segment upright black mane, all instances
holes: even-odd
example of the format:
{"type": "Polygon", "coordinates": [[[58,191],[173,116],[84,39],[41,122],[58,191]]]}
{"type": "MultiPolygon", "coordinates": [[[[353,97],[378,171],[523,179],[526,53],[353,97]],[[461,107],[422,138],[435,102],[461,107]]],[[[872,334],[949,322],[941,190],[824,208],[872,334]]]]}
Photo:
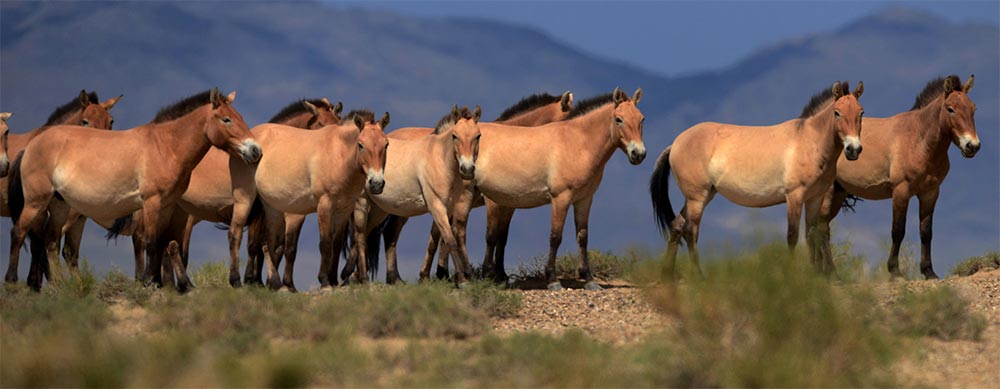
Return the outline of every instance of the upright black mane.
{"type": "Polygon", "coordinates": [[[561,100],[561,96],[553,96],[547,93],[540,93],[522,98],[519,102],[506,109],[502,113],[495,121],[502,121],[510,119],[520,114],[561,100]]]}
{"type": "Polygon", "coordinates": [[[206,91],[190,96],[160,110],[150,123],[162,123],[177,119],[186,115],[192,111],[202,106],[211,102],[211,89],[206,91]]]}
{"type": "Polygon", "coordinates": [[[567,116],[565,120],[569,120],[586,114],[602,106],[613,102],[613,94],[609,93],[608,94],[600,95],[584,100],[574,107],[567,116]]]}
{"type": "MultiPolygon", "coordinates": [[[[829,102],[833,99],[833,93],[832,88],[828,87],[823,90],[812,97],[807,105],[803,109],[798,119],[806,119],[816,114],[829,102]]],[[[849,88],[849,81],[842,81],[840,85],[843,95],[850,93],[849,88]]]]}
{"type": "Polygon", "coordinates": [[[433,134],[439,134],[449,129],[453,125],[458,121],[455,119],[472,119],[473,115],[469,108],[466,106],[459,109],[459,118],[453,118],[452,113],[450,112],[441,118],[436,125],[433,134]]]}
{"type": "Polygon", "coordinates": [[[303,98],[292,102],[285,107],[275,115],[267,122],[272,123],[279,123],[299,114],[307,111],[303,103],[306,101],[318,107],[327,108],[331,108],[321,99],[307,99],[303,98]]]}
{"type": "MultiPolygon", "coordinates": [[[[51,126],[60,124],[66,116],[76,113],[84,108],[80,103],[79,95],[78,95],[65,104],[55,109],[50,115],[44,126],[51,126]]],[[[87,94],[89,101],[93,104],[99,103],[98,95],[93,91],[87,94]]]]}
{"type": "Polygon", "coordinates": [[[928,105],[941,95],[944,93],[944,84],[947,79],[951,79],[954,88],[961,88],[962,83],[957,75],[950,75],[946,77],[940,77],[930,81],[916,98],[911,110],[916,110],[924,107],[928,105]]]}
{"type": "Polygon", "coordinates": [[[372,111],[364,109],[357,109],[349,112],[345,115],[344,119],[346,123],[353,122],[355,116],[360,116],[365,123],[375,123],[375,115],[372,111]]]}

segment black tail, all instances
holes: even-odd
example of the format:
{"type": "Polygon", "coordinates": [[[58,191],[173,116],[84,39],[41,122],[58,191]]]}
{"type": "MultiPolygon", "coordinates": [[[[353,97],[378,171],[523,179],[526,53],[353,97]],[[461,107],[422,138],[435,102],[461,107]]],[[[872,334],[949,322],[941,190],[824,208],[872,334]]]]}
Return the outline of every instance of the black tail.
{"type": "Polygon", "coordinates": [[[105,238],[108,240],[116,239],[115,240],[127,231],[133,229],[134,223],[135,223],[134,216],[134,212],[120,218],[116,219],[112,225],[107,231],[105,238]]]}
{"type": "MultiPolygon", "coordinates": [[[[255,224],[259,223],[266,223],[265,219],[261,217],[264,213],[263,202],[257,197],[253,202],[243,229],[245,230],[253,226],[256,228],[262,227],[255,224]]],[[[232,215],[228,214],[223,216],[224,221],[215,224],[215,228],[219,230],[228,231],[230,227],[232,215]]]]}
{"type": "MultiPolygon", "coordinates": [[[[855,207],[859,201],[863,201],[863,199],[855,195],[848,193],[848,194],[841,206],[843,212],[856,213],[855,207]]],[[[834,191],[841,191],[846,192],[846,189],[842,187],[839,183],[835,181],[834,186],[834,191]]]]}
{"type": "Polygon", "coordinates": [[[9,173],[9,184],[7,196],[8,198],[8,204],[12,220],[16,224],[24,209],[25,202],[20,171],[20,166],[23,155],[23,149],[18,155],[11,167],[9,173]]]}
{"type": "Polygon", "coordinates": [[[395,221],[398,217],[394,215],[390,215],[389,217],[373,229],[366,237],[366,262],[370,278],[370,279],[374,280],[378,270],[380,247],[382,235],[385,228],[391,221],[395,221]]]}
{"type": "Polygon", "coordinates": [[[654,171],[650,179],[650,191],[651,199],[658,227],[662,235],[666,237],[669,232],[669,227],[676,217],[669,199],[668,186],[668,181],[670,177],[670,169],[669,156],[672,146],[668,146],[661,155],[656,163],[654,171]]]}

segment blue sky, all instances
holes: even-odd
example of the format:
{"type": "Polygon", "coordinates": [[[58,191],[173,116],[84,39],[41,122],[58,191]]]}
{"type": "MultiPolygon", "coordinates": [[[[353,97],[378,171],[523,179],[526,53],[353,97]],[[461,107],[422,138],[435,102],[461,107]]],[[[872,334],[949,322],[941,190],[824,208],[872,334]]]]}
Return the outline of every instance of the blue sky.
{"type": "Polygon", "coordinates": [[[597,1],[575,2],[539,1],[365,1],[330,1],[332,5],[388,10],[405,14],[429,17],[483,18],[528,26],[541,30],[557,40],[601,57],[629,64],[664,75],[686,74],[729,65],[764,45],[795,37],[836,29],[849,22],[887,7],[897,6],[928,10],[954,21],[1000,24],[1000,1],[903,2],[869,1],[814,2],[766,1],[597,1]],[[636,39],[635,35],[659,36],[651,46],[648,37],[636,39]]]}

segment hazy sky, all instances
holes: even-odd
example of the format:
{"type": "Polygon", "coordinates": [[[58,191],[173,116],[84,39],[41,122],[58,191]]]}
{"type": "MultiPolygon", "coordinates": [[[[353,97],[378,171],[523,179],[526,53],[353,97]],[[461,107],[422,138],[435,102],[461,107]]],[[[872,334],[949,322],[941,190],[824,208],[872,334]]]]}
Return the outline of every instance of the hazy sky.
{"type": "Polygon", "coordinates": [[[1000,1],[912,2],[895,1],[865,2],[713,1],[707,2],[673,1],[600,1],[578,2],[534,1],[403,1],[329,2],[337,5],[389,10],[405,14],[432,17],[482,18],[529,26],[543,31],[555,39],[604,58],[627,63],[665,75],[675,75],[728,66],[761,46],[793,37],[836,29],[854,20],[886,7],[901,6],[928,10],[955,21],[973,21],[1000,24],[1000,1]],[[649,39],[633,39],[638,33],[662,37],[650,46],[649,39]],[[704,28],[709,25],[716,26],[721,24],[728,28],[704,28]],[[781,20],[781,23],[764,23],[771,20],[781,20]]]}

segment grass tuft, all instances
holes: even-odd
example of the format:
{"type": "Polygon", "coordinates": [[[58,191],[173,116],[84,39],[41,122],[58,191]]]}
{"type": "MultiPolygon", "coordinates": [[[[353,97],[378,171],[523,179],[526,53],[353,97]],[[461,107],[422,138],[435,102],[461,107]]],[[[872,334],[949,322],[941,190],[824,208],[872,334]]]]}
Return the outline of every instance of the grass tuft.
{"type": "MultiPolygon", "coordinates": [[[[588,255],[591,273],[596,279],[607,280],[620,279],[638,261],[640,257],[630,255],[625,257],[619,256],[612,253],[598,250],[589,250],[588,255]]],[[[512,276],[519,280],[545,280],[545,267],[548,260],[547,256],[535,256],[530,260],[519,265],[512,276]]],[[[581,265],[578,252],[570,254],[564,254],[556,257],[556,270],[558,278],[578,279],[581,265]]]]}
{"type": "Polygon", "coordinates": [[[1000,269],[1000,252],[994,251],[983,255],[969,258],[955,265],[952,270],[952,274],[960,276],[969,276],[979,271],[993,269],[1000,269]]]}
{"type": "Polygon", "coordinates": [[[138,305],[144,305],[149,301],[156,289],[154,286],[147,286],[131,277],[117,270],[112,270],[98,284],[95,291],[96,297],[103,302],[110,304],[118,302],[129,302],[138,305]]]}
{"type": "Polygon", "coordinates": [[[969,302],[958,294],[955,290],[947,286],[941,286],[918,292],[904,291],[901,298],[895,304],[888,316],[890,327],[910,336],[930,336],[945,340],[979,340],[987,325],[985,317],[971,310],[969,302]]]}
{"type": "Polygon", "coordinates": [[[217,262],[210,262],[200,265],[195,271],[190,273],[191,281],[196,287],[205,288],[215,288],[230,287],[229,282],[229,269],[227,264],[223,261],[217,262]]]}

